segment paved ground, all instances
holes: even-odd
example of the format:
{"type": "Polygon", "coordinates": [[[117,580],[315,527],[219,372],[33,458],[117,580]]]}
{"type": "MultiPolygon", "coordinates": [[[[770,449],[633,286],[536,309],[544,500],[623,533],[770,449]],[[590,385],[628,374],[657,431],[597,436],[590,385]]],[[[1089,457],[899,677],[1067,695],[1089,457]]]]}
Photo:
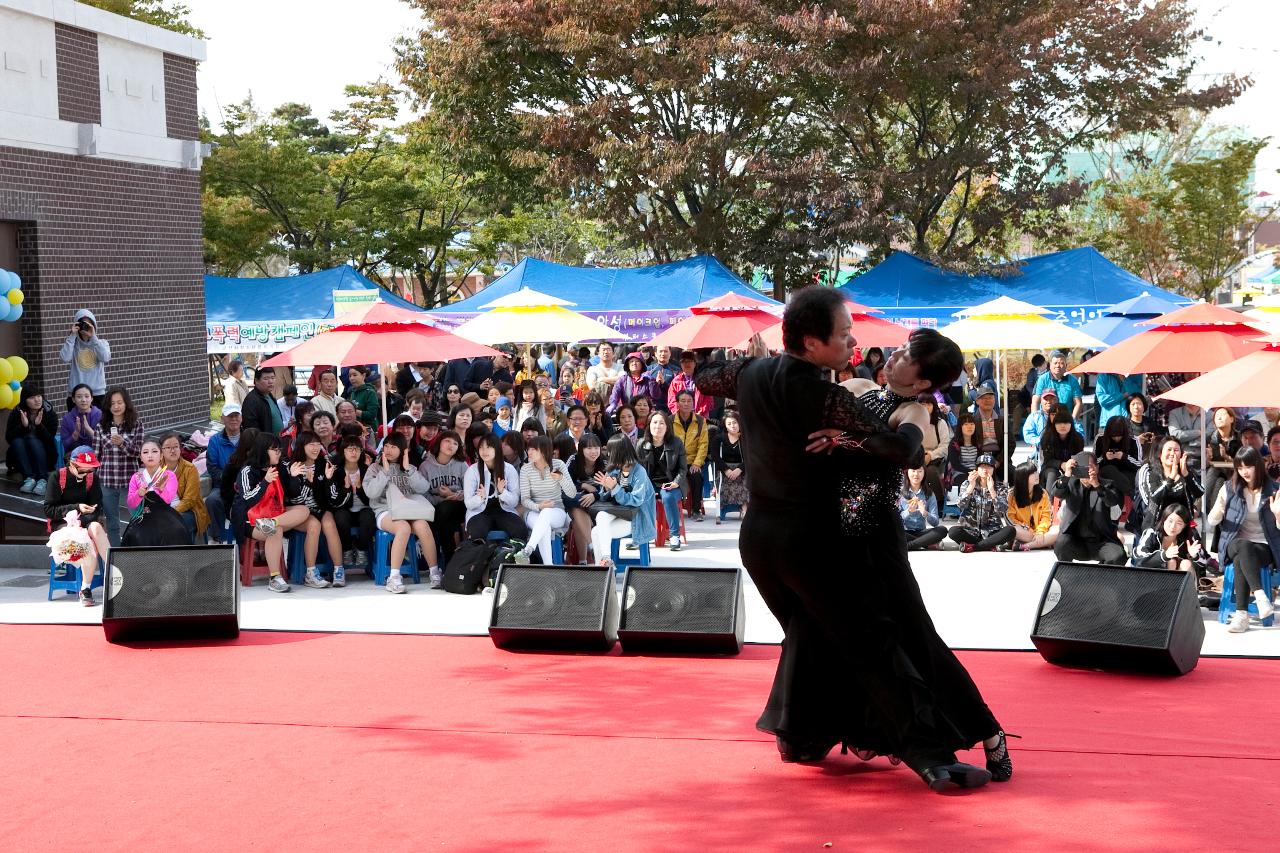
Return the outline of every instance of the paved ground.
{"type": "MultiPolygon", "coordinates": [[[[927,552],[912,554],[912,563],[929,608],[943,638],[954,648],[1027,649],[1035,612],[1054,558],[1050,552],[963,554],[955,552],[927,552]]],[[[410,594],[393,596],[352,571],[347,588],[316,590],[298,586],[287,596],[268,592],[263,579],[242,590],[242,627],[249,630],[333,631],[481,635],[487,632],[492,595],[458,596],[410,584],[410,594]]],[[[0,623],[95,623],[101,620],[101,607],[83,608],[70,595],[47,602],[47,565],[0,568],[0,623]]],[[[680,553],[654,548],[653,563],[660,566],[741,566],[737,551],[738,523],[733,515],[720,527],[711,520],[687,524],[690,542],[680,553]]],[[[1206,628],[1205,654],[1280,657],[1280,628],[1255,628],[1242,635],[1228,635],[1213,613],[1203,611],[1206,628]]],[[[781,630],[747,579],[747,642],[774,643],[781,641],[781,630]]]]}

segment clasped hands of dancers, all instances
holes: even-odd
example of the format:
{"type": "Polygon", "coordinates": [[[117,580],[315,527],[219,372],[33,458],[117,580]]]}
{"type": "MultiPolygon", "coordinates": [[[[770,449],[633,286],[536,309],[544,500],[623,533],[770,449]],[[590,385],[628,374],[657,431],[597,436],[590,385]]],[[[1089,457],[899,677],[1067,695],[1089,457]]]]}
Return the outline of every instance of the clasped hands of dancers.
{"type": "Polygon", "coordinates": [[[784,355],[703,363],[694,376],[702,393],[735,399],[742,421],[747,469],[768,474],[750,478],[752,512],[745,517],[739,541],[743,563],[785,634],[771,693],[756,728],[773,733],[783,762],[821,762],[837,744],[865,760],[881,754],[914,770],[931,789],[969,788],[1012,778],[1012,764],[1004,732],[965,669],[935,631],[908,562],[905,535],[895,507],[903,469],[921,455],[921,435],[929,415],[915,397],[952,383],[964,367],[956,344],[931,329],[916,329],[887,362],[885,387],[857,378],[836,386],[824,373],[847,364],[855,344],[849,310],[838,291],[812,286],[793,295],[783,317],[784,355]],[[985,768],[958,761],[956,752],[983,743],[985,768]]]}

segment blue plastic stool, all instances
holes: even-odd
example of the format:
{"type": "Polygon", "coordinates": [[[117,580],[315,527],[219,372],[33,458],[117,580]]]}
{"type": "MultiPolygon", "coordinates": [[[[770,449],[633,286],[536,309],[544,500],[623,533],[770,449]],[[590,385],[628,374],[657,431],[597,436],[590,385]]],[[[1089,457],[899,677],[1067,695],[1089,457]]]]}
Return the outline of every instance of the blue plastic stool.
{"type": "MultiPolygon", "coordinates": [[[[394,538],[392,534],[378,529],[375,540],[375,554],[373,562],[374,582],[380,585],[385,584],[390,574],[389,555],[391,544],[394,538]]],[[[416,584],[420,583],[420,575],[418,565],[418,555],[416,535],[411,534],[406,547],[405,560],[401,567],[402,574],[406,575],[416,584]]]]}
{"type": "Polygon", "coordinates": [[[637,556],[625,557],[621,555],[621,538],[611,540],[611,558],[617,569],[621,570],[628,566],[642,566],[646,567],[650,565],[650,547],[648,543],[639,543],[637,556]]]}
{"type": "Polygon", "coordinates": [[[563,536],[559,534],[554,534],[551,541],[552,558],[554,565],[564,565],[564,545],[563,536]]]}
{"type": "MultiPolygon", "coordinates": [[[[1234,600],[1234,565],[1229,563],[1224,567],[1223,584],[1223,592],[1221,596],[1218,615],[1218,621],[1225,624],[1236,611],[1234,600]]],[[[1270,567],[1263,567],[1260,572],[1262,588],[1270,596],[1277,579],[1270,567]]],[[[1247,609],[1249,614],[1256,618],[1258,614],[1256,601],[1250,601],[1247,609]]],[[[1274,624],[1275,616],[1271,615],[1260,621],[1263,626],[1270,627],[1274,624]]]]}
{"type": "MultiPolygon", "coordinates": [[[[287,558],[286,573],[291,584],[302,584],[305,579],[305,531],[295,529],[287,532],[285,536],[287,544],[287,558]]],[[[316,570],[319,574],[331,579],[333,566],[332,562],[328,555],[327,543],[323,531],[319,538],[316,570]]]]}
{"type": "MultiPolygon", "coordinates": [[[[50,562],[50,576],[47,600],[53,600],[55,591],[62,591],[68,594],[78,595],[81,585],[81,571],[79,567],[70,563],[56,564],[51,557],[50,562]]],[[[100,570],[95,573],[90,589],[103,588],[104,580],[104,573],[100,570]]]]}
{"type": "Polygon", "coordinates": [[[64,467],[64,461],[65,449],[60,434],[55,434],[56,464],[52,470],[56,471],[64,467]]]}

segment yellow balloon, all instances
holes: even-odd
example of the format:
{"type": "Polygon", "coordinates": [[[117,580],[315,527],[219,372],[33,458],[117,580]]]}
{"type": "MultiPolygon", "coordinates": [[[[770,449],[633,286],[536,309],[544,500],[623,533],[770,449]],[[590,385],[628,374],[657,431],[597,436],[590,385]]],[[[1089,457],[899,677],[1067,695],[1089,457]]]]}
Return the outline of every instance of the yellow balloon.
{"type": "Polygon", "coordinates": [[[18,289],[11,289],[8,294],[8,301],[12,304],[21,304],[24,300],[24,292],[18,289]]]}
{"type": "Polygon", "coordinates": [[[29,368],[24,359],[19,356],[9,356],[7,360],[13,371],[12,379],[20,382],[25,381],[28,375],[29,368]]]}
{"type": "Polygon", "coordinates": [[[0,358],[0,385],[7,385],[13,378],[13,369],[6,358],[0,358]]]}
{"type": "Polygon", "coordinates": [[[6,385],[0,388],[0,409],[11,409],[16,403],[17,394],[9,387],[6,385]]]}

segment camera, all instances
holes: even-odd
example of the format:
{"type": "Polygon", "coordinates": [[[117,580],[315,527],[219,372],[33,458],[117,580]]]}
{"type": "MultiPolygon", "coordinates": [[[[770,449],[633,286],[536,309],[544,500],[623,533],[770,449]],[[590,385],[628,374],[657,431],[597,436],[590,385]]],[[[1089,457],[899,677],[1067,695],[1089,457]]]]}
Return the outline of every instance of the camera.
{"type": "Polygon", "coordinates": [[[92,332],[94,328],[91,322],[83,318],[76,322],[77,329],[80,331],[92,332]]]}

